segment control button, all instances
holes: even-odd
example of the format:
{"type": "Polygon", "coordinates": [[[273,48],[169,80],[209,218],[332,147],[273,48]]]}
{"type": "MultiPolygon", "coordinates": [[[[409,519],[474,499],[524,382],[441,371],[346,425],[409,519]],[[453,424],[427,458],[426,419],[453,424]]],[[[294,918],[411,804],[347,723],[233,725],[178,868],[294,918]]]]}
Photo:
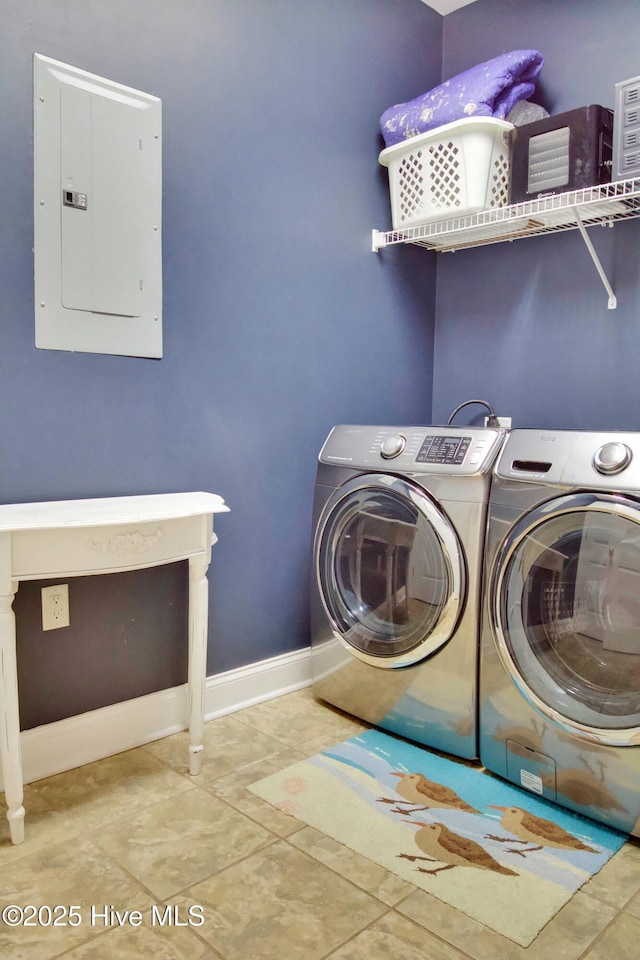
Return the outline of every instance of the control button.
{"type": "Polygon", "coordinates": [[[478,464],[481,460],[482,459],[480,455],[474,455],[469,459],[469,463],[470,465],[474,465],[478,464]]]}
{"type": "Polygon", "coordinates": [[[485,447],[487,442],[484,440],[478,440],[476,444],[476,449],[481,449],[485,447]]]}
{"type": "Polygon", "coordinates": [[[381,455],[384,459],[392,459],[400,455],[404,450],[406,443],[405,437],[401,435],[392,435],[385,438],[381,445],[380,451],[381,455]]]}
{"type": "Polygon", "coordinates": [[[593,458],[593,465],[596,471],[605,475],[609,475],[618,473],[625,469],[631,461],[632,457],[632,452],[628,446],[621,442],[609,442],[600,447],[596,452],[593,458]]]}

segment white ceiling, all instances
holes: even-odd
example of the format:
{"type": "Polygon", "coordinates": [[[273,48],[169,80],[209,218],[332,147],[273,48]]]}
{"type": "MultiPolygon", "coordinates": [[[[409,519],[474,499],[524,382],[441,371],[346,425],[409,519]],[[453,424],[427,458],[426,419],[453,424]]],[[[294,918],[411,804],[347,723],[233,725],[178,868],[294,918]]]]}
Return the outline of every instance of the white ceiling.
{"type": "Polygon", "coordinates": [[[445,15],[457,9],[467,5],[475,0],[422,0],[422,1],[439,13],[445,15]]]}

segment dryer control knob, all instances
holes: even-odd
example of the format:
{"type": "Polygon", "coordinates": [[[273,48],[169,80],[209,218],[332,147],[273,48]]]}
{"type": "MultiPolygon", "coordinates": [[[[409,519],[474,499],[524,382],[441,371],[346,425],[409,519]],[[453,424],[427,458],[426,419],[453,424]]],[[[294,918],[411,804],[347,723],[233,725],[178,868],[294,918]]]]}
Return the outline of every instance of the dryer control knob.
{"type": "Polygon", "coordinates": [[[392,459],[400,455],[406,447],[406,440],[404,436],[398,434],[389,436],[382,442],[380,450],[381,456],[385,459],[392,459]]]}
{"type": "Polygon", "coordinates": [[[631,461],[632,457],[632,452],[628,446],[621,442],[609,442],[600,447],[596,452],[593,458],[593,466],[599,473],[607,475],[619,473],[626,468],[631,461]]]}

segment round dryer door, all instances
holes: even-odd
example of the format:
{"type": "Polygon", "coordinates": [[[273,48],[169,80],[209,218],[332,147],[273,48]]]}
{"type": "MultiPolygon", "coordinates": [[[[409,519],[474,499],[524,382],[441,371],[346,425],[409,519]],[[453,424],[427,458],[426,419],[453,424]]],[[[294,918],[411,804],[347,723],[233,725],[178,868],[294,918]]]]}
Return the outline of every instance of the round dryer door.
{"type": "Polygon", "coordinates": [[[415,663],[441,647],[452,635],[463,607],[465,590],[465,566],[461,547],[454,529],[442,510],[418,487],[406,480],[391,475],[368,475],[350,480],[336,491],[326,505],[318,526],[314,550],[317,580],[321,598],[335,634],[357,658],[377,666],[393,668],[415,663]]]}
{"type": "Polygon", "coordinates": [[[527,514],[510,532],[497,559],[492,584],[494,628],[502,661],[524,696],[555,721],[604,743],[622,745],[640,742],[640,504],[626,497],[582,492],[556,499],[527,514]]]}

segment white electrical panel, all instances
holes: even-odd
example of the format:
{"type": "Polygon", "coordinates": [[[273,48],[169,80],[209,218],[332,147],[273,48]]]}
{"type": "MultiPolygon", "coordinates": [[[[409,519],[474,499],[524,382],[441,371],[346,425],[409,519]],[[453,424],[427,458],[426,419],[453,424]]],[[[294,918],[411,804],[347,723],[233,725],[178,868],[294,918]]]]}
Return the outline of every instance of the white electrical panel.
{"type": "Polygon", "coordinates": [[[158,98],[36,54],[34,58],[34,206],[35,340],[37,348],[158,358],[162,357],[162,179],[161,102],[158,98]]]}

